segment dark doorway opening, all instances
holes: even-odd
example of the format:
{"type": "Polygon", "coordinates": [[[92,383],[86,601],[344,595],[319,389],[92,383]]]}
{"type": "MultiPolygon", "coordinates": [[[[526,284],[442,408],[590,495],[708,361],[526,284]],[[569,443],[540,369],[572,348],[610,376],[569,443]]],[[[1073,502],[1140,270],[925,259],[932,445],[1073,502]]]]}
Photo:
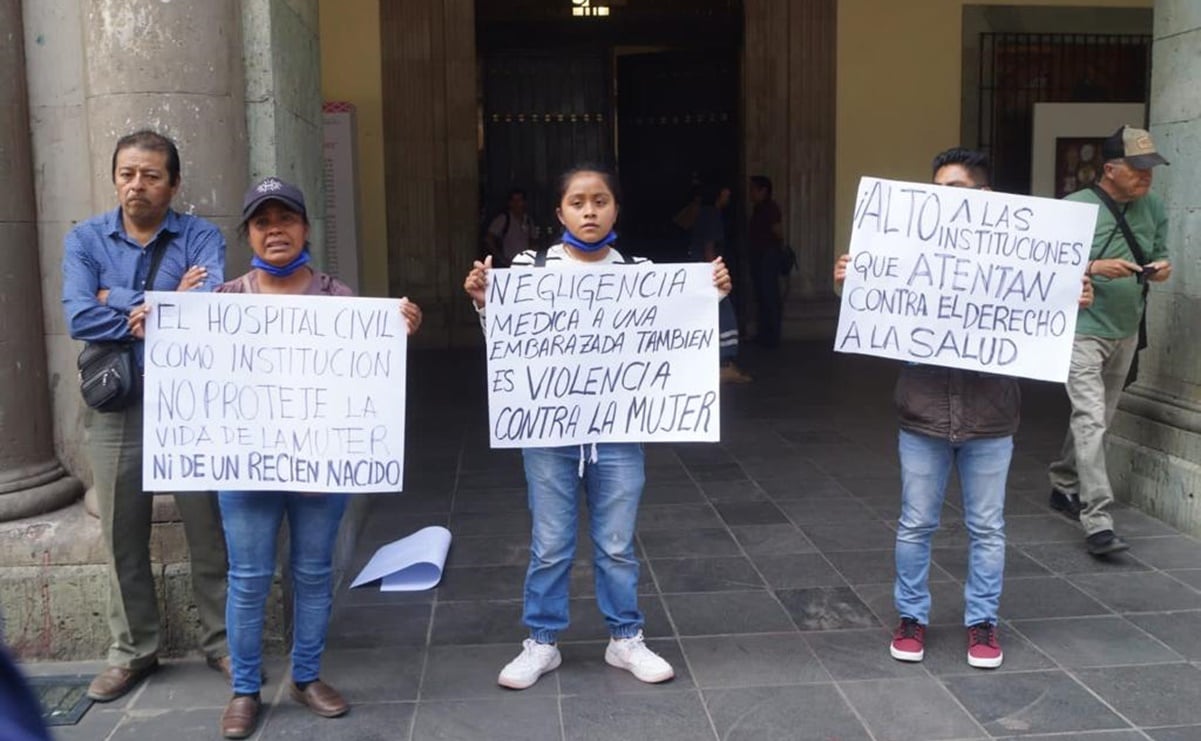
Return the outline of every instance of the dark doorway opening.
{"type": "MultiPolygon", "coordinates": [[[[511,188],[524,189],[536,244],[556,242],[561,230],[555,215],[558,174],[578,162],[597,162],[617,169],[625,192],[619,226],[625,249],[663,262],[686,257],[687,235],[673,220],[698,184],[738,186],[741,145],[738,110],[742,29],[742,0],[609,0],[606,6],[599,0],[476,0],[479,73],[481,227],[504,209],[511,188]],[[608,16],[572,14],[580,8],[608,8],[608,16]]],[[[726,220],[733,228],[737,214],[726,220]]]]}

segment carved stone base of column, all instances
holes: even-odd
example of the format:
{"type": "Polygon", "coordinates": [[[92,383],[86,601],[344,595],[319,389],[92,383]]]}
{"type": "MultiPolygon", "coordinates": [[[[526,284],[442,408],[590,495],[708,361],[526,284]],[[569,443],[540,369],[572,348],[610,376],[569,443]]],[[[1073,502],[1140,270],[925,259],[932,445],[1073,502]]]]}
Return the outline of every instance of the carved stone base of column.
{"type": "MultiPolygon", "coordinates": [[[[173,495],[166,494],[154,495],[152,523],[165,523],[182,521],[173,495]]],[[[87,513],[93,517],[99,518],[99,514],[96,494],[94,488],[89,488],[85,494],[84,502],[87,513]]]]}
{"type": "Polygon", "coordinates": [[[1175,399],[1152,389],[1135,385],[1123,397],[1113,424],[1107,447],[1107,461],[1114,490],[1117,497],[1185,532],[1201,537],[1201,454],[1201,408],[1187,400],[1175,399]]]}
{"type": "Polygon", "coordinates": [[[8,521],[33,516],[64,507],[78,499],[83,490],[82,482],[72,476],[55,460],[43,464],[28,466],[0,473],[0,521],[8,521]]]}

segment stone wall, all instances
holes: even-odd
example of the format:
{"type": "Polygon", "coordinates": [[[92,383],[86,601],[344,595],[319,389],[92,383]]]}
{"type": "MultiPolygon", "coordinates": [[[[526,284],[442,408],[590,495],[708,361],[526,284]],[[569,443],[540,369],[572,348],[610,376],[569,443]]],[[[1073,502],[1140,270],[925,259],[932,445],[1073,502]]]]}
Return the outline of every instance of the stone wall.
{"type": "Polygon", "coordinates": [[[1201,85],[1201,5],[1193,0],[1158,0],[1155,14],[1150,121],[1152,134],[1171,166],[1156,168],[1154,190],[1164,198],[1170,220],[1168,247],[1173,264],[1173,274],[1169,281],[1153,285],[1149,301],[1148,324],[1150,347],[1142,353],[1139,379],[1123,397],[1110,439],[1109,464],[1117,495],[1186,532],[1201,536],[1201,385],[1201,345],[1198,340],[1198,318],[1201,314],[1201,85]]]}

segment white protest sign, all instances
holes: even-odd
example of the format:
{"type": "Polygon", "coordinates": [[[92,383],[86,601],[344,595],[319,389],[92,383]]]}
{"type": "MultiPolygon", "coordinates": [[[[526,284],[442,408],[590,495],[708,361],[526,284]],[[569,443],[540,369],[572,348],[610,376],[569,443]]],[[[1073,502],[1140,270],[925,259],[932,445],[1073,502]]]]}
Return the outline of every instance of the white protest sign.
{"type": "Polygon", "coordinates": [[[494,449],[608,442],[719,441],[718,291],[713,284],[713,266],[705,264],[646,265],[607,264],[579,267],[493,269],[489,274],[486,308],[490,438],[494,449]]]}
{"type": "Polygon", "coordinates": [[[143,480],[146,491],[231,490],[275,490],[309,492],[393,492],[401,490],[403,476],[407,332],[398,301],[328,296],[151,292],[145,300],[153,307],[146,325],[143,455],[143,480]]]}
{"type": "Polygon", "coordinates": [[[1096,220],[1096,205],[970,189],[864,178],[860,182],[850,245],[850,255],[834,350],[999,374],[1062,382],[1067,379],[1078,304],[1096,220]]]}

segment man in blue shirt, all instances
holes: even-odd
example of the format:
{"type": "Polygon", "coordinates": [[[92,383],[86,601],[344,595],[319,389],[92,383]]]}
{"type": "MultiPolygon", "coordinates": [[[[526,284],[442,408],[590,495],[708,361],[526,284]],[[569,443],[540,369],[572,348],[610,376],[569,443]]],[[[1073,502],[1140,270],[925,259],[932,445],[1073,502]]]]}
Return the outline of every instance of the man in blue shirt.
{"type": "MultiPolygon", "coordinates": [[[[113,155],[112,172],[119,207],[79,223],[66,237],[63,264],[63,304],[70,337],[84,341],[132,341],[141,367],[144,345],[129,332],[130,316],[145,313],[144,290],[210,290],[223,281],[225,240],[216,227],[201,219],[173,211],[170,204],[180,186],[180,159],[173,141],[152,131],[139,131],[119,139],[113,155]],[[155,251],[163,252],[152,286],[146,283],[155,251]]],[[[153,497],[141,490],[143,409],[141,401],[122,411],[102,413],[89,409],[85,418],[86,444],[109,563],[108,621],[112,638],[107,668],[92,681],[87,694],[98,702],[117,700],[158,667],[160,625],[149,551],[153,497]]],[[[189,544],[193,589],[201,625],[201,644],[211,667],[229,673],[225,630],[226,554],[217,504],[211,492],[176,496],[189,544]]]]}

